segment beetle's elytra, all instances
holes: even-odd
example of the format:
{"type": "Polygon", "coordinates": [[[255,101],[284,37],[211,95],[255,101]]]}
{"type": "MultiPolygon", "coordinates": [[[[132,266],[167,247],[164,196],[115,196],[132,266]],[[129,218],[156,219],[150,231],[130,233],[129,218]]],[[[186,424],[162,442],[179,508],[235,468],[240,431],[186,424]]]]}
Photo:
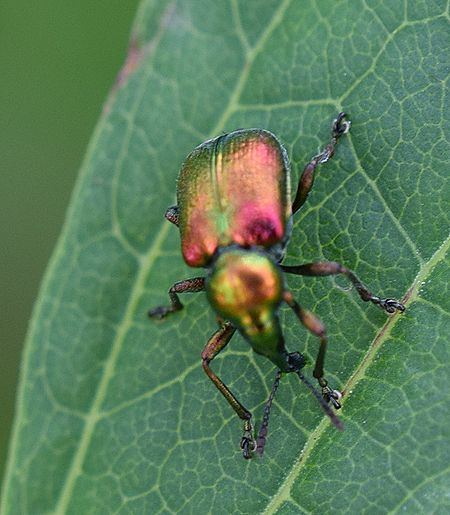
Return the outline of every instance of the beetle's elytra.
{"type": "Polygon", "coordinates": [[[286,150],[271,132],[261,129],[245,129],[232,132],[207,141],[196,147],[186,159],[179,174],[177,190],[177,206],[168,208],[165,217],[180,228],[182,252],[185,262],[192,267],[205,267],[208,271],[205,277],[196,277],[175,283],[169,290],[171,305],[149,310],[149,317],[162,318],[183,308],[178,293],[206,291],[207,298],[219,317],[220,327],[210,338],[202,353],[202,364],[206,373],[244,423],[244,431],[241,441],[243,457],[249,459],[254,451],[261,455],[264,450],[271,404],[282,373],[295,372],[317,398],[323,410],[337,427],[342,428],[341,423],[328,404],[339,410],[341,394],[330,387],[324,376],[324,365],[327,342],[325,327],[316,316],[299,305],[287,287],[283,273],[311,276],[325,276],[342,274],[350,280],[362,300],[374,303],[389,313],[406,309],[399,301],[374,296],[351,270],[336,262],[320,262],[288,266],[281,265],[285,248],[290,236],[293,215],[304,203],[313,184],[316,166],[330,160],[341,136],[347,133],[351,125],[341,112],[333,123],[331,140],[321,153],[313,157],[303,170],[293,204],[290,199],[290,167],[286,150]],[[263,420],[256,442],[253,435],[252,414],[237,399],[230,390],[210,368],[210,363],[228,343],[237,329],[256,352],[269,358],[278,368],[270,396],[265,407],[263,420]],[[278,317],[279,306],[284,302],[291,307],[303,325],[321,340],[312,376],[318,380],[320,394],[302,374],[305,361],[301,353],[287,351],[278,317]]]}

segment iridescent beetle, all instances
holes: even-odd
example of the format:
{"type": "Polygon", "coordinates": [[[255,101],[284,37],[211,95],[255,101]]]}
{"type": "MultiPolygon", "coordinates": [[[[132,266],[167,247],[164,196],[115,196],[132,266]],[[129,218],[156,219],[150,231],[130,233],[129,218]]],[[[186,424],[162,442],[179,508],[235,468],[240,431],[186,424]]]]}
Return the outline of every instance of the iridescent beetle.
{"type": "Polygon", "coordinates": [[[351,123],[345,119],[345,113],[340,113],[333,123],[331,142],[306,165],[299,182],[294,202],[290,202],[290,167],[286,150],[271,132],[261,129],[245,129],[233,131],[202,143],[186,158],[179,175],[177,189],[177,206],[168,208],[165,217],[180,228],[182,252],[185,262],[192,267],[203,267],[208,269],[207,277],[196,277],[175,283],[169,290],[171,305],[150,310],[149,317],[160,318],[182,309],[178,293],[206,291],[208,300],[218,315],[220,327],[210,338],[202,353],[202,364],[206,373],[244,423],[244,430],[241,445],[244,458],[250,458],[254,450],[262,456],[267,433],[270,409],[282,373],[295,372],[317,398],[323,410],[339,429],[343,426],[329,406],[330,401],[336,410],[340,408],[341,393],[331,388],[324,376],[324,364],[327,342],[325,327],[318,318],[298,304],[287,287],[282,272],[306,276],[324,276],[343,274],[351,281],[363,301],[369,301],[379,306],[389,313],[406,309],[401,303],[393,299],[384,299],[374,295],[364,286],[353,272],[337,262],[320,262],[289,266],[281,264],[292,227],[292,217],[304,203],[313,184],[315,168],[330,159],[341,136],[348,132],[351,123]],[[252,415],[210,368],[210,363],[229,342],[237,329],[250,344],[255,352],[269,358],[278,368],[269,399],[266,404],[262,423],[256,442],[253,437],[252,415]],[[312,376],[318,380],[321,395],[301,373],[306,361],[301,353],[287,351],[279,321],[278,310],[283,301],[292,308],[302,324],[321,340],[312,376]]]}

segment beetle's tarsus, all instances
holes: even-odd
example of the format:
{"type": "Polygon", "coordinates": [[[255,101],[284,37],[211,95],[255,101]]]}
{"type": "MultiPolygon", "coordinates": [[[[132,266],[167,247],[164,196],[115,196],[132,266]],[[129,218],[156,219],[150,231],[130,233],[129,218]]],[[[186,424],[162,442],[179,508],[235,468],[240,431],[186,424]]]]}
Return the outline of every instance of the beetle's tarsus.
{"type": "Polygon", "coordinates": [[[386,312],[391,314],[396,312],[397,311],[401,312],[402,313],[406,310],[405,306],[401,303],[394,299],[389,298],[387,299],[380,299],[379,302],[380,307],[382,307],[386,312]]]}
{"type": "Polygon", "coordinates": [[[329,403],[333,404],[333,407],[337,410],[341,409],[342,406],[340,402],[339,402],[342,397],[342,393],[337,390],[333,390],[329,387],[328,386],[324,388],[322,388],[322,394],[326,402],[329,403]]]}
{"type": "Polygon", "coordinates": [[[351,121],[344,120],[346,115],[343,111],[338,116],[334,121],[332,127],[332,138],[329,144],[325,147],[324,151],[313,158],[313,160],[316,160],[318,164],[323,164],[327,162],[334,154],[336,147],[338,141],[340,137],[348,133],[351,125],[351,121]]]}
{"type": "Polygon", "coordinates": [[[252,455],[256,448],[256,443],[253,437],[253,426],[250,419],[244,422],[244,432],[240,443],[240,447],[242,451],[244,459],[251,459],[252,455]]]}
{"type": "Polygon", "coordinates": [[[351,125],[351,121],[349,120],[345,120],[346,114],[345,112],[341,112],[334,121],[333,124],[332,132],[333,134],[333,138],[338,138],[343,135],[348,133],[350,129],[351,125]]]}
{"type": "Polygon", "coordinates": [[[318,380],[319,385],[321,389],[322,396],[327,404],[331,403],[336,410],[341,409],[342,405],[341,405],[340,401],[342,397],[342,393],[340,391],[331,389],[328,384],[328,381],[324,377],[320,377],[318,380]]]}
{"type": "Polygon", "coordinates": [[[253,452],[256,448],[256,444],[253,438],[250,438],[243,436],[241,440],[240,446],[242,450],[242,452],[244,459],[251,459],[252,457],[253,452]]]}
{"type": "Polygon", "coordinates": [[[383,310],[390,314],[392,314],[398,311],[402,313],[406,310],[404,305],[395,299],[389,298],[384,299],[376,296],[370,295],[367,299],[363,298],[363,300],[370,301],[376,305],[380,306],[383,310]]]}
{"type": "MultiPolygon", "coordinates": [[[[335,427],[340,430],[344,429],[343,423],[340,419],[328,405],[328,401],[304,376],[300,371],[296,372],[300,379],[307,387],[316,398],[320,405],[324,413],[328,416],[335,427]]],[[[327,386],[327,382],[323,377],[319,379],[319,384],[322,388],[323,393],[323,388],[327,386]]]]}

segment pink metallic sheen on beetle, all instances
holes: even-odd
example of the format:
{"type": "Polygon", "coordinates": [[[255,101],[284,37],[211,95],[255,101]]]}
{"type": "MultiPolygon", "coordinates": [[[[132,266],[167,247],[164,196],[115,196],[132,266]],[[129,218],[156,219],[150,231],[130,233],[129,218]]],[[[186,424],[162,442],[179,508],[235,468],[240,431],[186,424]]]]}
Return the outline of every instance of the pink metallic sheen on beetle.
{"type": "Polygon", "coordinates": [[[207,265],[217,248],[233,244],[270,248],[282,240],[291,214],[290,193],[288,186],[289,166],[285,150],[272,133],[259,129],[249,129],[231,133],[208,141],[199,146],[188,156],[183,165],[178,182],[178,204],[180,212],[180,228],[183,256],[188,266],[199,267],[207,265]]]}
{"type": "Polygon", "coordinates": [[[279,210],[274,209],[273,205],[266,206],[262,203],[250,203],[242,206],[238,214],[234,216],[235,225],[241,229],[233,233],[233,239],[240,245],[248,245],[257,246],[261,245],[268,246],[273,245],[282,239],[284,232],[284,228],[281,222],[279,210]]]}

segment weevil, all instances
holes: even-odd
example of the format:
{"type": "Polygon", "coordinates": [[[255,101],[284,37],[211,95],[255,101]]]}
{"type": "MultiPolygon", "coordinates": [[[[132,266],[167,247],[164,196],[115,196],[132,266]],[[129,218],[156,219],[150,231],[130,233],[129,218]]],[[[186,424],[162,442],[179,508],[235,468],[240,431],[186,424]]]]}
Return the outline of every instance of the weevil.
{"type": "Polygon", "coordinates": [[[319,319],[295,300],[284,279],[283,273],[307,276],[328,276],[342,274],[351,282],[362,300],[374,303],[389,313],[406,309],[398,300],[373,295],[352,271],[338,262],[319,262],[285,266],[282,262],[292,229],[294,215],[305,202],[312,187],[317,166],[326,162],[333,156],[339,139],[350,130],[350,122],[342,111],[333,122],[331,139],[322,152],[314,156],[305,167],[300,177],[294,201],[290,199],[290,164],[286,150],[273,133],[259,128],[237,130],[206,141],[195,148],[186,158],[179,174],[177,186],[177,205],[168,208],[165,217],[179,228],[183,258],[189,266],[207,268],[206,275],[177,282],[169,289],[170,305],[157,307],[149,311],[149,317],[161,319],[184,308],[178,294],[205,291],[209,302],[218,316],[220,327],[210,338],[202,352],[202,364],[205,372],[245,425],[240,444],[244,458],[250,458],[255,450],[261,456],[264,451],[271,405],[282,374],[294,372],[311,391],[336,427],[342,428],[342,424],[329,405],[339,410],[341,393],[329,386],[324,374],[327,339],[325,327],[319,319]],[[276,365],[277,371],[270,395],[264,409],[263,421],[255,441],[251,414],[209,366],[214,358],[226,347],[236,330],[246,339],[255,352],[266,357],[276,365]],[[279,319],[279,307],[285,302],[294,312],[306,329],[320,339],[313,374],[320,388],[320,394],[302,373],[306,360],[300,352],[287,352],[279,319]]]}

